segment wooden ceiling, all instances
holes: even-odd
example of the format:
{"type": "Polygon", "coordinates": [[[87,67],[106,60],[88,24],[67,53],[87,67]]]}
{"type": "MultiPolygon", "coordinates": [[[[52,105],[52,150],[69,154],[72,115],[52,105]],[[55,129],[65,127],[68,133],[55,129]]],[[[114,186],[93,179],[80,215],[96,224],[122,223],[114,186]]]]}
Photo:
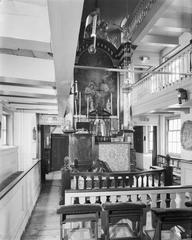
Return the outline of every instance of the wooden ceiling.
{"type": "MultiPolygon", "coordinates": [[[[58,0],[0,0],[0,99],[6,105],[14,110],[18,110],[43,113],[58,114],[63,117],[73,77],[73,71],[80,27],[85,18],[94,8],[96,2],[93,0],[72,0],[68,1],[58,0]]],[[[183,32],[191,32],[192,8],[192,0],[158,0],[156,6],[144,20],[132,37],[133,43],[137,45],[133,58],[134,64],[141,67],[150,67],[159,63],[159,56],[163,53],[179,46],[179,38],[183,32]],[[141,61],[141,56],[149,56],[149,60],[146,64],[141,61]]],[[[101,11],[102,17],[106,20],[119,25],[125,16],[129,16],[129,21],[132,16],[133,10],[140,0],[98,0],[97,4],[101,11]]]]}

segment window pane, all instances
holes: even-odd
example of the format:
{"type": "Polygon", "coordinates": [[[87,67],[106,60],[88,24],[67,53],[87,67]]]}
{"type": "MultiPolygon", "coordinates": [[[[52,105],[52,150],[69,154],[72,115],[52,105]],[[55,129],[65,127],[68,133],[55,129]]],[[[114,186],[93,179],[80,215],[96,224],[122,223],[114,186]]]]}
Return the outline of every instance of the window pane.
{"type": "Polygon", "coordinates": [[[179,119],[169,119],[168,122],[168,132],[167,136],[168,148],[168,152],[173,153],[179,154],[181,152],[180,135],[181,120],[179,119]]]}
{"type": "Polygon", "coordinates": [[[180,131],[181,127],[181,119],[178,119],[178,128],[180,131]]]}
{"type": "Polygon", "coordinates": [[[177,137],[177,132],[175,131],[173,132],[172,133],[172,138],[173,142],[176,142],[177,138],[176,135],[177,137]]]}
{"type": "Polygon", "coordinates": [[[169,143],[172,142],[172,132],[169,132],[168,135],[168,141],[169,143]]]}
{"type": "Polygon", "coordinates": [[[169,130],[173,130],[173,121],[171,120],[169,120],[169,130]]]}
{"type": "Polygon", "coordinates": [[[180,142],[180,131],[177,131],[177,137],[176,135],[177,141],[179,144],[180,142]]]}

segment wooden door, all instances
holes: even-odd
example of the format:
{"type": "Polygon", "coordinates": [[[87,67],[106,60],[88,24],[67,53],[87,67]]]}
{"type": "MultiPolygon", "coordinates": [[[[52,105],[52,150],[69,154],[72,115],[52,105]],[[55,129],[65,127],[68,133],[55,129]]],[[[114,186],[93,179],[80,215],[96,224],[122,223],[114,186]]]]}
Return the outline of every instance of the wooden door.
{"type": "Polygon", "coordinates": [[[143,126],[135,126],[134,129],[135,130],[134,135],[134,147],[136,151],[136,152],[141,153],[143,153],[143,126]]]}
{"type": "Polygon", "coordinates": [[[157,165],[157,126],[153,126],[153,143],[152,158],[152,165],[157,165]]]}
{"type": "Polygon", "coordinates": [[[92,163],[93,141],[93,136],[90,134],[72,134],[70,140],[70,158],[74,160],[75,158],[78,159],[80,170],[84,171],[89,169],[91,167],[92,163]]]}
{"type": "Polygon", "coordinates": [[[69,156],[69,136],[60,134],[52,134],[51,137],[51,171],[55,171],[60,170],[63,166],[63,161],[65,156],[69,156]]]}

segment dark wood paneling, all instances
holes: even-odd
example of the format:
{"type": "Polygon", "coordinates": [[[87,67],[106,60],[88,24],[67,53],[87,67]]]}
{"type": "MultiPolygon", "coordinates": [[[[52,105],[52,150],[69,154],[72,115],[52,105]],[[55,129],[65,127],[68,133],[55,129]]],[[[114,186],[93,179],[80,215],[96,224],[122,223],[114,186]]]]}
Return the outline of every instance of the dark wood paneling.
{"type": "Polygon", "coordinates": [[[92,163],[93,144],[93,136],[90,134],[72,134],[70,137],[70,155],[71,159],[73,159],[77,158],[79,162],[80,167],[81,165],[87,168],[88,170],[92,163]]]}
{"type": "Polygon", "coordinates": [[[134,147],[136,151],[136,152],[141,153],[143,153],[143,126],[135,126],[134,129],[135,130],[134,135],[134,147]]]}
{"type": "Polygon", "coordinates": [[[56,171],[61,169],[63,165],[63,163],[64,157],[69,155],[69,137],[68,135],[56,134],[52,134],[51,137],[51,171],[56,171]]]}

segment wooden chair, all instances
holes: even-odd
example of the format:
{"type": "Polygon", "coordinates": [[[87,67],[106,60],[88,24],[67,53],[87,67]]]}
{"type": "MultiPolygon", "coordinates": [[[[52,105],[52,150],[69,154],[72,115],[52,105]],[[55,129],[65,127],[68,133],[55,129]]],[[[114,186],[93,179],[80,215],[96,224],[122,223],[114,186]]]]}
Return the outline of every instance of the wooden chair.
{"type": "MultiPolygon", "coordinates": [[[[111,239],[129,239],[142,240],[143,238],[143,217],[144,213],[143,211],[146,206],[146,205],[142,203],[137,203],[128,202],[124,203],[113,203],[115,204],[109,203],[103,204],[102,206],[104,210],[102,213],[101,218],[102,225],[104,233],[104,239],[106,240],[110,239],[110,232],[112,228],[112,227],[116,226],[117,228],[119,221],[124,219],[129,220],[125,223],[127,223],[127,227],[130,234],[129,235],[131,236],[126,236],[115,238],[114,237],[111,239]]],[[[125,224],[119,224],[119,228],[121,225],[125,227],[125,224]]]]}
{"type": "Polygon", "coordinates": [[[191,240],[192,234],[192,209],[183,208],[173,209],[153,208],[151,209],[155,220],[153,222],[155,228],[155,234],[153,239],[156,240],[161,240],[162,231],[169,230],[174,227],[182,227],[184,230],[181,231],[181,235],[182,239],[185,238],[190,238],[191,240]]]}
{"type": "Polygon", "coordinates": [[[64,228],[64,224],[69,223],[80,222],[84,223],[89,221],[95,223],[94,239],[97,240],[98,238],[98,223],[99,215],[102,209],[100,205],[98,204],[78,204],[74,205],[69,205],[60,207],[57,211],[58,214],[60,214],[60,240],[68,239],[65,233],[64,228]]]}

